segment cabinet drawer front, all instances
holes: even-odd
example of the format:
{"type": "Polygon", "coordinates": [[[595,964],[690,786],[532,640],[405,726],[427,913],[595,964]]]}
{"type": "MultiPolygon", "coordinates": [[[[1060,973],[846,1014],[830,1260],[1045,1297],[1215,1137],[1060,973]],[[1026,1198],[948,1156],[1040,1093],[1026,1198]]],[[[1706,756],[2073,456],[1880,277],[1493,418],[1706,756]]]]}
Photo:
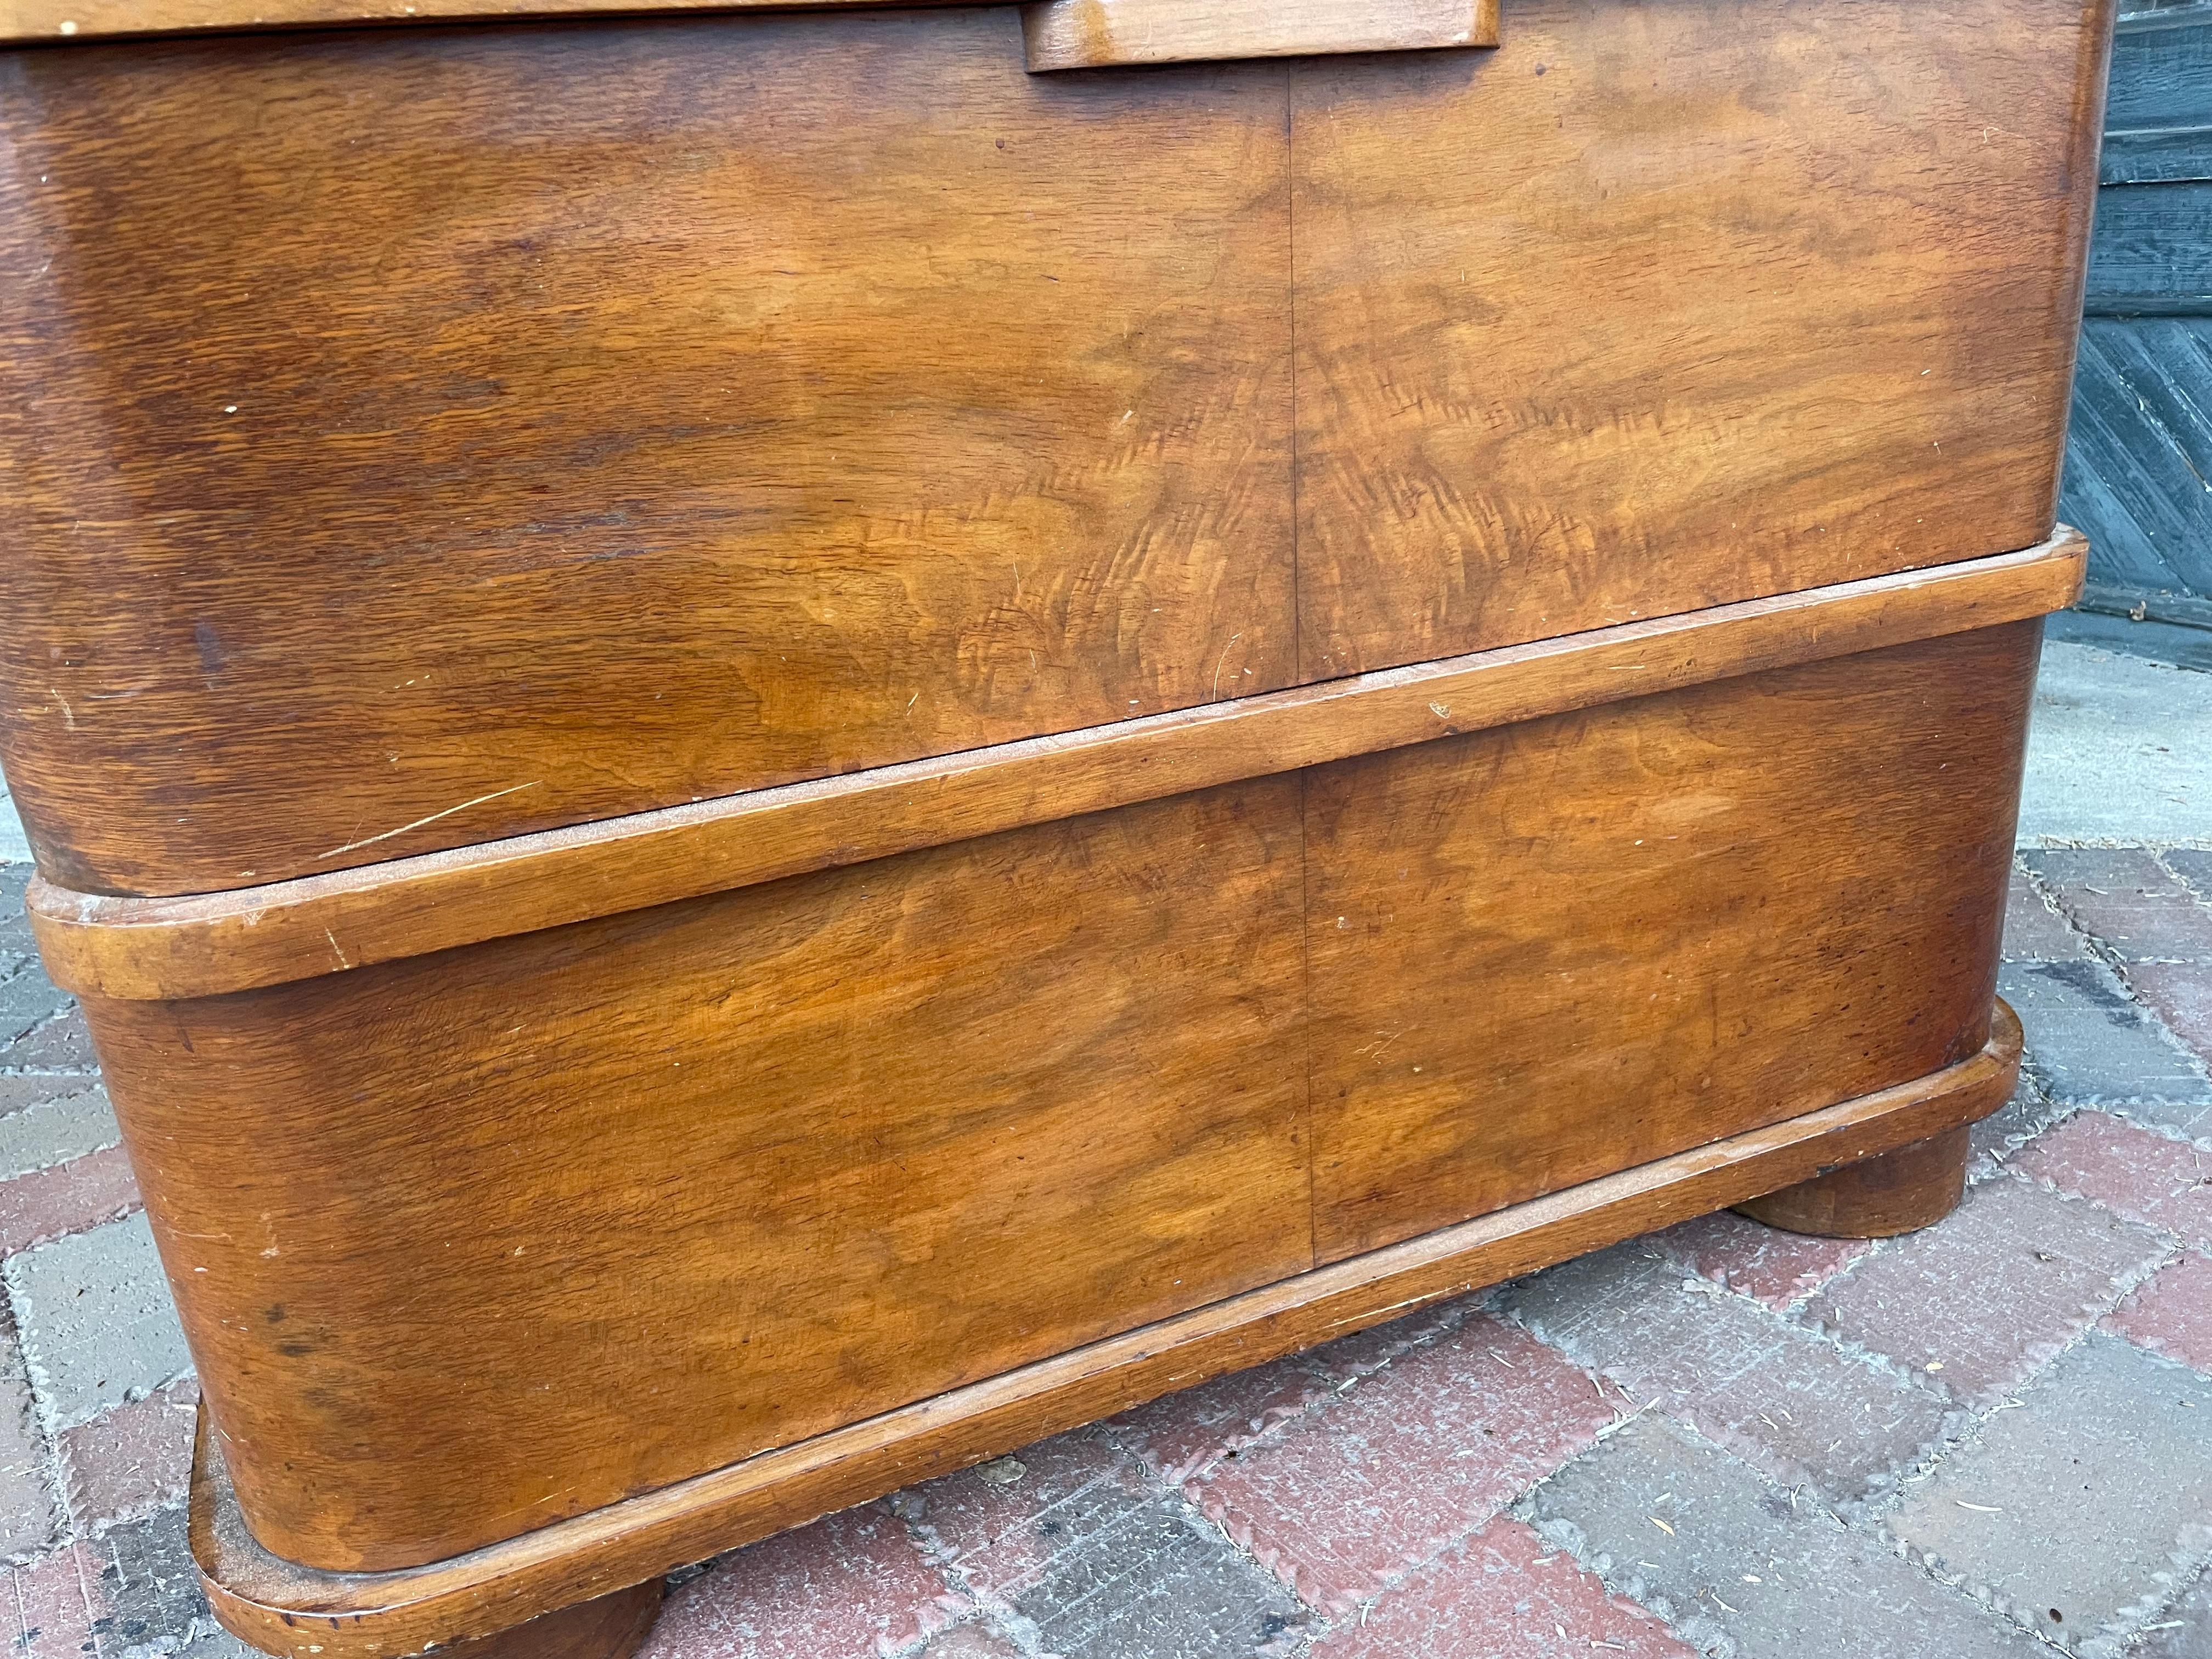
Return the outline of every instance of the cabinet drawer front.
{"type": "Polygon", "coordinates": [[[1509,0],[1498,52],[1309,64],[1293,84],[1302,670],[1322,678],[2034,544],[2052,524],[2094,177],[2110,6],[2069,0],[1869,0],[1844,6],[1786,0],[1509,0]]]}
{"type": "Polygon", "coordinates": [[[88,1003],[125,1134],[249,1519],[270,1550],[321,1569],[391,1568],[446,1558],[1309,1267],[1297,779],[1258,781],[266,992],[172,1004],[88,1003]]]}
{"type": "Polygon", "coordinates": [[[1410,1237],[1602,1175],[1929,1073],[1972,1053],[1986,1038],[2038,646],[2039,620],[1735,679],[1320,768],[1306,793],[1316,1251],[1327,1261],[1410,1237]]]}
{"type": "Polygon", "coordinates": [[[3,441],[21,512],[9,564],[5,763],[48,872],[88,890],[177,893],[229,888],[1170,709],[1292,679],[1285,70],[1270,64],[1038,78],[1024,73],[1018,12],[1000,9],[385,31],[78,46],[0,54],[0,103],[17,158],[0,204],[15,251],[0,272],[0,380],[29,415],[3,441]]]}

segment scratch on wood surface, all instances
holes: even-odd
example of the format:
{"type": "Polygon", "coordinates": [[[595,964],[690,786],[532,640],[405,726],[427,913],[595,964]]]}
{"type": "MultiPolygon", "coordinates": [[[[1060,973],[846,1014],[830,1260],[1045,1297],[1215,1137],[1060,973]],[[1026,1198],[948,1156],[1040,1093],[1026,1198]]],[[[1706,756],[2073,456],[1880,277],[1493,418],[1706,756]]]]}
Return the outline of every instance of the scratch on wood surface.
{"type": "Polygon", "coordinates": [[[532,788],[543,787],[543,781],[534,781],[530,783],[490,793],[418,819],[393,830],[346,843],[318,855],[321,858],[330,858],[397,837],[481,805],[532,788]]]}
{"type": "Polygon", "coordinates": [[[1242,630],[1231,635],[1218,659],[1212,677],[1212,700],[1218,701],[1219,681],[1228,654],[1242,635],[1242,630]]]}

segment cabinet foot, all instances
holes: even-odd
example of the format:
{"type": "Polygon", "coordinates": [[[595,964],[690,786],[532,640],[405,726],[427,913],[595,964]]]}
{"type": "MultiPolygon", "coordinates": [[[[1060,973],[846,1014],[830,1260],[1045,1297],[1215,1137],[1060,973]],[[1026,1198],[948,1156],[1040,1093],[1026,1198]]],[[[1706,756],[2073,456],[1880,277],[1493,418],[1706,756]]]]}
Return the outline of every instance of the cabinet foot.
{"type": "Polygon", "coordinates": [[[646,1583],[549,1613],[495,1635],[462,1642],[437,1650],[437,1659],[629,1659],[641,1648],[658,1614],[663,1597],[664,1583],[657,1577],[646,1583]]]}
{"type": "Polygon", "coordinates": [[[1936,1223],[1955,1208],[1963,1197],[1969,1150],[1969,1127],[1964,1126],[1736,1206],[1739,1213],[1788,1231],[1834,1237],[1884,1237],[1915,1231],[1936,1223]]]}

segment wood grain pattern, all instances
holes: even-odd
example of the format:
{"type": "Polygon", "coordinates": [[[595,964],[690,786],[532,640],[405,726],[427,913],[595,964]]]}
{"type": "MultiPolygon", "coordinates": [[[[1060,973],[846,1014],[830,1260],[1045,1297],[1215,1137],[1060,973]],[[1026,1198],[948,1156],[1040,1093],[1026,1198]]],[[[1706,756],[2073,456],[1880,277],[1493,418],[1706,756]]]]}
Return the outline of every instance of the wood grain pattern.
{"type": "Polygon", "coordinates": [[[1027,67],[1033,72],[1166,63],[1307,55],[1496,46],[1498,37],[1498,0],[1227,0],[1226,3],[1200,3],[1199,0],[1038,0],[1022,8],[1027,67]]]}
{"type": "MultiPolygon", "coordinates": [[[[465,21],[501,21],[708,10],[805,9],[882,6],[884,0],[0,0],[0,41],[90,42],[105,39],[201,32],[465,21]]],[[[915,6],[958,3],[961,0],[904,0],[915,6]]]]}
{"type": "Polygon", "coordinates": [[[0,579],[0,753],[47,875],[85,893],[216,892],[1067,731],[1283,686],[2032,544],[2047,532],[2085,232],[2107,9],[2063,0],[1807,8],[1782,0],[1694,0],[1655,8],[1527,0],[1504,50],[1027,77],[1012,9],[731,15],[200,39],[0,53],[0,113],[18,163],[0,183],[0,453],[19,518],[0,579]]]}
{"type": "Polygon", "coordinates": [[[1843,7],[1775,0],[1672,0],[1662,6],[1515,0],[1497,53],[1302,65],[1293,89],[1302,673],[1339,675],[2035,543],[2051,526],[2090,212],[2111,6],[2074,0],[1878,0],[1843,7]]]}
{"type": "Polygon", "coordinates": [[[663,1582],[654,1578],[623,1591],[538,1616],[525,1624],[490,1636],[465,1641],[439,1650],[440,1659],[630,1659],[642,1645],[659,1613],[663,1598],[663,1582]]]}
{"type": "Polygon", "coordinates": [[[1553,1190],[1957,1062],[1985,1041],[2041,624],[2028,623],[1661,696],[1319,768],[1306,776],[1307,945],[1311,972],[1316,1248],[1322,1261],[1368,1251],[1553,1190]]]}
{"type": "Polygon", "coordinates": [[[2067,530],[2036,550],[1492,652],[1059,738],[369,867],[362,871],[187,900],[100,899],[34,879],[27,898],[40,948],[54,978],[77,993],[134,1000],[209,996],[365,966],[1217,785],[1740,675],[2018,621],[2064,607],[2079,594],[2087,549],[2078,533],[2067,530]]]}
{"type": "Polygon", "coordinates": [[[1968,1126],[1964,1126],[1875,1158],[1849,1164],[1784,1190],[1735,1206],[1741,1213],[1771,1226],[1814,1236],[1861,1238],[1893,1237],[1932,1225],[1955,1209],[1963,1198],[1971,1147],[1968,1126]]]}
{"type": "Polygon", "coordinates": [[[1709,1145],[1220,1303],[575,1519],[417,1572],[364,1576],[315,1574],[269,1554],[247,1532],[204,1416],[192,1489],[191,1545],[220,1618],[251,1642],[293,1659],[388,1659],[427,1644],[500,1629],[539,1610],[597,1595],[872,1497],[983,1460],[1173,1391],[1396,1317],[1406,1312],[1774,1190],[1987,1116],[2008,1098],[2018,1074],[2021,1030],[2010,1010],[1998,1004],[1987,1047],[1948,1071],[1709,1145]]]}
{"type": "Polygon", "coordinates": [[[11,258],[0,262],[0,444],[16,515],[0,580],[0,751],[43,868],[84,890],[212,891],[1122,719],[1293,682],[1285,94],[1276,66],[1040,80],[1025,75],[1011,8],[250,37],[0,54],[0,98],[16,161],[0,179],[11,258]]]}
{"type": "Polygon", "coordinates": [[[1309,1265],[1297,779],[1267,780],[267,992],[191,1002],[83,1004],[226,1454],[258,1537],[288,1559],[335,1571],[385,1570],[447,1558],[1307,1268],[1309,1265]]]}

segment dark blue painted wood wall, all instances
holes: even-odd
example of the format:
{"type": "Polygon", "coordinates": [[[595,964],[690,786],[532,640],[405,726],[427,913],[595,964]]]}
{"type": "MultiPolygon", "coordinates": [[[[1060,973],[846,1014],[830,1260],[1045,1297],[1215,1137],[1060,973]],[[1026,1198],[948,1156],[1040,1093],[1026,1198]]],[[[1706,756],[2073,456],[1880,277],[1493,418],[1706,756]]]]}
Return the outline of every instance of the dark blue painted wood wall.
{"type": "Polygon", "coordinates": [[[2124,0],[2114,53],[2100,192],[2061,515],[2093,537],[2090,605],[2100,609],[2146,607],[2150,614],[2212,625],[2212,0],[2124,0]]]}

